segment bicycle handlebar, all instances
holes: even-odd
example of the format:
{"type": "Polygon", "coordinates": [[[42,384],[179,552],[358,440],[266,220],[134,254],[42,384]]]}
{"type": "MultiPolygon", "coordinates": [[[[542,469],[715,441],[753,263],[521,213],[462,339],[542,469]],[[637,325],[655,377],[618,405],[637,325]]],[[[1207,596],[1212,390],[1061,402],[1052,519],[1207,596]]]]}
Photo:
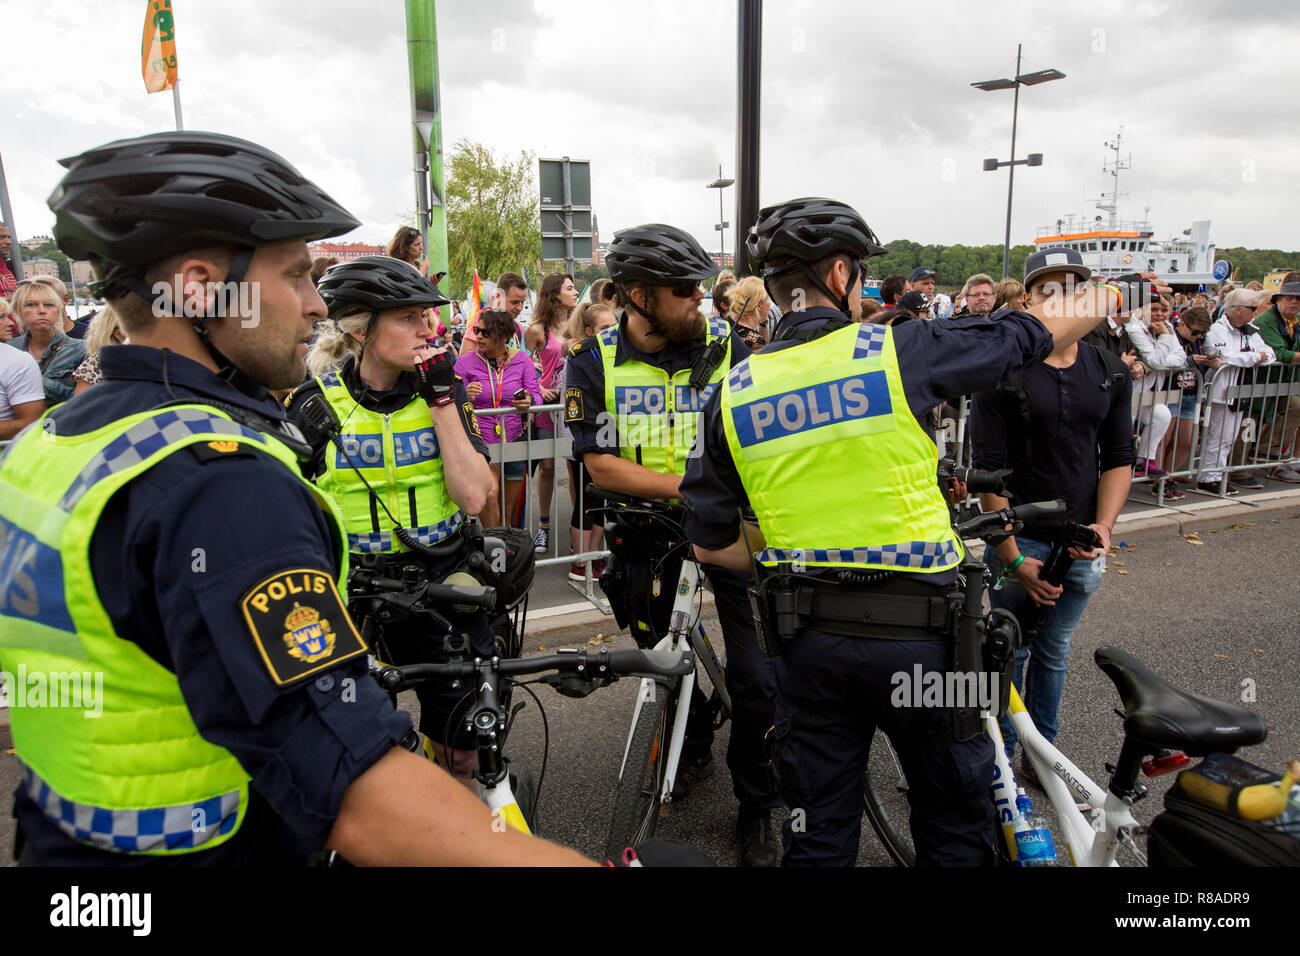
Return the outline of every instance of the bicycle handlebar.
{"type": "Polygon", "coordinates": [[[452,679],[474,677],[484,665],[504,677],[536,674],[551,670],[588,676],[595,678],[611,673],[617,676],[681,676],[694,669],[694,656],[689,652],[630,649],[612,650],[605,647],[593,655],[584,648],[576,648],[536,657],[512,659],[494,658],[487,662],[463,661],[383,667],[375,677],[386,691],[396,692],[415,684],[439,678],[452,679]]]}
{"type": "MultiPolygon", "coordinates": [[[[425,600],[448,605],[469,605],[487,610],[493,609],[496,602],[496,588],[486,586],[446,585],[432,582],[421,584],[412,584],[385,577],[367,569],[356,569],[349,582],[351,588],[354,582],[357,587],[384,592],[408,594],[413,602],[425,600]]],[[[383,595],[368,595],[378,597],[383,595]]]]}

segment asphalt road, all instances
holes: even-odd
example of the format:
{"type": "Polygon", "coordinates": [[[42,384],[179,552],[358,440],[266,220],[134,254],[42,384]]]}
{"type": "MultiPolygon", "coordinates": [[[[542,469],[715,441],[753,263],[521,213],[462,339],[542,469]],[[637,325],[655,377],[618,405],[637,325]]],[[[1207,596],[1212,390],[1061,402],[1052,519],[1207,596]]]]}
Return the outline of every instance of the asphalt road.
{"type": "MultiPolygon", "coordinates": [[[[1191,692],[1238,702],[1247,687],[1255,692],[1249,706],[1263,715],[1271,728],[1268,741],[1241,754],[1258,765],[1280,771],[1286,758],[1300,755],[1300,664],[1296,652],[1300,607],[1295,598],[1295,566],[1300,554],[1300,507],[1212,520],[1200,527],[1196,544],[1170,528],[1116,535],[1130,545],[1114,558],[1076,633],[1062,704],[1062,728],[1057,744],[1082,770],[1105,785],[1104,763],[1117,757],[1121,736],[1115,689],[1091,661],[1098,646],[1113,645],[1128,649],[1169,680],[1191,692]]],[[[593,855],[602,853],[614,787],[636,688],[634,681],[625,681],[580,700],[565,699],[546,687],[537,688],[549,722],[550,747],[540,810],[540,834],[593,855]]],[[[714,743],[717,771],[690,798],[662,813],[658,835],[698,845],[721,865],[737,864],[733,833],[735,802],[723,759],[729,727],[721,729],[714,743]]],[[[537,707],[531,702],[519,717],[506,752],[541,769],[543,732],[537,707]]],[[[1152,793],[1134,809],[1144,823],[1158,813],[1172,776],[1148,781],[1152,793]]],[[[17,760],[0,755],[0,798],[7,809],[17,777],[17,760]]],[[[888,861],[865,823],[859,863],[882,866],[888,861]]],[[[584,643],[594,636],[594,628],[543,637],[545,648],[584,643]]],[[[13,845],[10,813],[0,810],[0,848],[13,845]]],[[[0,745],[9,748],[8,729],[0,718],[0,745]]],[[[706,629],[718,635],[716,618],[707,611],[706,629]]],[[[539,640],[527,638],[526,653],[539,651],[539,640]]],[[[619,637],[614,647],[632,646],[630,639],[619,637]]],[[[1046,800],[1030,789],[1041,810],[1046,800]]]]}

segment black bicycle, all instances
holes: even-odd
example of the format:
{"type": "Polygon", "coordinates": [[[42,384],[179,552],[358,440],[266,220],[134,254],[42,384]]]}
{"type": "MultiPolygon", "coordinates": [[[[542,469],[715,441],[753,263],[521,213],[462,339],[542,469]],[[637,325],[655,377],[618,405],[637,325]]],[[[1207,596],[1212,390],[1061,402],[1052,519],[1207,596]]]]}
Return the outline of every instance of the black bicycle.
{"type": "MultiPolygon", "coordinates": [[[[391,695],[430,681],[464,692],[464,698],[471,702],[463,717],[463,728],[474,736],[478,762],[474,774],[482,798],[503,826],[508,825],[525,832],[536,832],[539,805],[549,753],[549,727],[543,705],[528,684],[548,684],[567,697],[581,698],[626,676],[674,683],[681,675],[695,671],[692,654],[667,651],[564,648],[555,653],[528,658],[482,657],[475,655],[465,634],[460,634],[438,608],[495,608],[498,597],[495,588],[390,579],[364,570],[354,577],[372,611],[364,618],[374,626],[387,615],[425,621],[446,635],[444,645],[449,661],[396,666],[372,660],[371,675],[391,695]],[[535,781],[525,761],[506,757],[506,744],[515,720],[527,702],[510,705],[511,688],[526,690],[538,708],[543,724],[543,757],[535,781]]],[[[409,749],[430,754],[419,734],[408,740],[409,749]]]]}

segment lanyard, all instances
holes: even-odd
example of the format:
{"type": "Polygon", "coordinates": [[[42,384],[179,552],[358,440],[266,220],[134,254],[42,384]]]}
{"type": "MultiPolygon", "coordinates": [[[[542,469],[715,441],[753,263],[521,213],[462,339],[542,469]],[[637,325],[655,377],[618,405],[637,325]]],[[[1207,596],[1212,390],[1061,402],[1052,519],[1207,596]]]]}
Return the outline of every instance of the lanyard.
{"type": "Polygon", "coordinates": [[[493,363],[480,354],[480,356],[483,360],[489,376],[489,381],[490,391],[493,402],[490,407],[500,407],[500,401],[504,385],[504,368],[494,380],[493,375],[493,363]]]}

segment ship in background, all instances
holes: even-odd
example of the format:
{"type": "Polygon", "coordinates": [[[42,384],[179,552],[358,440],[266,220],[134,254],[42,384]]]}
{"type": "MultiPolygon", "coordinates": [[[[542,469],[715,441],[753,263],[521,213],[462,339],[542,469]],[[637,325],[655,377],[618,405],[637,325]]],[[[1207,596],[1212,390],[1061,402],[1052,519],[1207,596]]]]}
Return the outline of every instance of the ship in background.
{"type": "Polygon", "coordinates": [[[1097,200],[1096,208],[1109,216],[1072,216],[1057,220],[1054,225],[1039,228],[1035,243],[1038,248],[1065,247],[1077,250],[1094,275],[1108,277],[1137,272],[1153,272],[1178,291],[1200,291],[1219,285],[1214,275],[1215,247],[1210,237],[1211,220],[1197,220],[1179,236],[1168,239],[1157,239],[1149,221],[1150,208],[1145,209],[1143,220],[1119,219],[1118,200],[1124,195],[1119,188],[1119,172],[1131,168],[1131,157],[1121,157],[1122,127],[1112,141],[1105,144],[1113,156],[1103,165],[1103,171],[1112,177],[1110,191],[1097,200]]]}

